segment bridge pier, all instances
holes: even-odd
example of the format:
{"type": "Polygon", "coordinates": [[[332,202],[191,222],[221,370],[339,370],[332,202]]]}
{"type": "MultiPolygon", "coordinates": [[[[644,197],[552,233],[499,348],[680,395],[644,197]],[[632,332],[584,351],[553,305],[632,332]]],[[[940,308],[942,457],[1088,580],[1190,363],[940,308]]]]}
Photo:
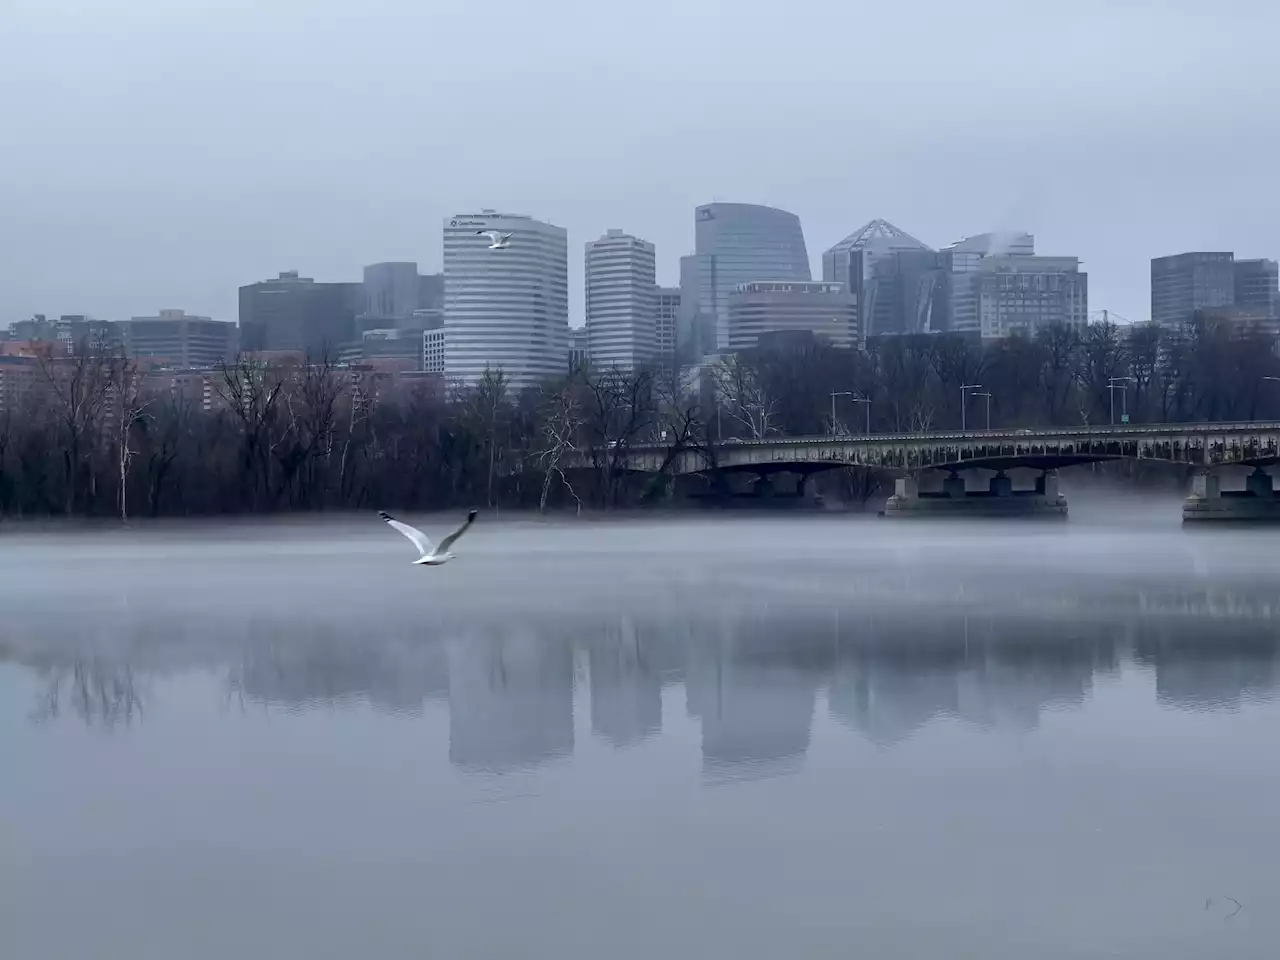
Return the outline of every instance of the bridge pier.
{"type": "Polygon", "coordinates": [[[1222,491],[1221,469],[1209,466],[1193,475],[1191,490],[1183,505],[1183,522],[1222,521],[1280,521],[1280,499],[1277,495],[1271,474],[1262,467],[1257,467],[1246,477],[1244,490],[1222,491]]]}
{"type": "Polygon", "coordinates": [[[1045,470],[1033,489],[1015,490],[1011,478],[1001,469],[990,479],[985,490],[968,491],[964,478],[952,470],[944,481],[940,492],[921,492],[918,479],[910,476],[898,478],[895,482],[895,492],[887,499],[884,514],[889,516],[1066,516],[1068,502],[1058,491],[1057,470],[1045,470]]]}

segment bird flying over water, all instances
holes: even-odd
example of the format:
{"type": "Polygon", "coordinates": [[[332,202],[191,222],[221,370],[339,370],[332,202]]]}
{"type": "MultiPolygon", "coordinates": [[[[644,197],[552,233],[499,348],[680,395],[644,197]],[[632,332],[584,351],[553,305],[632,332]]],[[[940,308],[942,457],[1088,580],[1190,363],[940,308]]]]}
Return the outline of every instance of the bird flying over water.
{"type": "Polygon", "coordinates": [[[501,233],[497,231],[477,231],[477,235],[489,236],[491,243],[488,249],[504,249],[509,247],[513,234],[511,233],[501,233]]]}
{"type": "Polygon", "coordinates": [[[394,529],[411,541],[419,550],[420,558],[412,562],[416,565],[441,565],[456,557],[450,550],[451,546],[466,532],[477,517],[478,511],[473,508],[461,526],[442,540],[438,547],[434,545],[428,536],[420,530],[397,520],[384,511],[378,511],[378,516],[394,529]]]}

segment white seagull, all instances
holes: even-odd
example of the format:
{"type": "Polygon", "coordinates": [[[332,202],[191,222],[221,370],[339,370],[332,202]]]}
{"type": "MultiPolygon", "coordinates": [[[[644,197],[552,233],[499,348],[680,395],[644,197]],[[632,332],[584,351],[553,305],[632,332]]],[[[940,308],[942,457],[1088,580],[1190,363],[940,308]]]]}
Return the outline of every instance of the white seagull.
{"type": "Polygon", "coordinates": [[[511,233],[501,233],[497,231],[477,231],[477,235],[482,235],[490,238],[491,244],[487,249],[504,249],[509,247],[513,234],[511,233]]]}
{"type": "Polygon", "coordinates": [[[456,530],[444,538],[438,547],[434,546],[428,536],[420,530],[395,519],[383,511],[377,511],[380,518],[411,541],[419,550],[420,558],[412,562],[416,565],[441,565],[456,557],[450,550],[450,546],[468,530],[476,518],[479,511],[472,509],[464,523],[456,530]]]}

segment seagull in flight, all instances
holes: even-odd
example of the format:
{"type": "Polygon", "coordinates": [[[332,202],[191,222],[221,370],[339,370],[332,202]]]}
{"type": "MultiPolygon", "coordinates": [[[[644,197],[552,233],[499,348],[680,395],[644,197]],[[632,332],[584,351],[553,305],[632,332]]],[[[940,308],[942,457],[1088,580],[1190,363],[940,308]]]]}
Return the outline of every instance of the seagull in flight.
{"type": "Polygon", "coordinates": [[[504,249],[509,247],[513,234],[511,233],[501,233],[497,231],[477,231],[477,235],[482,235],[490,238],[491,244],[488,249],[504,249]]]}
{"type": "Polygon", "coordinates": [[[449,549],[469,528],[476,518],[479,511],[472,509],[464,523],[457,529],[442,540],[438,547],[434,545],[428,536],[420,530],[397,520],[384,511],[378,511],[378,516],[394,529],[410,540],[419,550],[420,558],[412,562],[416,565],[441,565],[456,557],[449,549]]]}

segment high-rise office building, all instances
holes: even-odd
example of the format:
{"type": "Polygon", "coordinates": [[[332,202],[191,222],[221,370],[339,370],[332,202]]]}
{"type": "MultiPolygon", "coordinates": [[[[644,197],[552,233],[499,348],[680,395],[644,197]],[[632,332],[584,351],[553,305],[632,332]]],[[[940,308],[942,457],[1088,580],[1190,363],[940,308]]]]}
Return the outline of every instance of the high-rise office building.
{"type": "Polygon", "coordinates": [[[1032,335],[1041,328],[1052,326],[1084,327],[1088,321],[1087,273],[1079,271],[1079,258],[1007,254],[982,257],[977,274],[979,330],[983,338],[1005,337],[1015,333],[1032,335]]]}
{"type": "Polygon", "coordinates": [[[1151,259],[1151,320],[1161,327],[1178,327],[1191,321],[1197,310],[1234,305],[1236,293],[1236,279],[1234,254],[1230,252],[1192,252],[1151,259]]]}
{"type": "Polygon", "coordinates": [[[876,219],[867,223],[824,252],[822,259],[823,281],[843,283],[858,303],[863,319],[863,333],[868,336],[920,332],[913,308],[904,307],[895,311],[889,306],[879,307],[880,300],[888,303],[896,298],[896,294],[875,289],[876,266],[900,253],[909,252],[933,253],[931,249],[911,235],[883,219],[876,219]]]}
{"type": "Polygon", "coordinates": [[[1252,259],[1234,261],[1234,306],[1274,316],[1280,315],[1280,264],[1270,259],[1252,259]]]}
{"type": "Polygon", "coordinates": [[[1077,257],[1049,257],[1036,255],[1033,234],[1017,231],[982,233],[962,239],[939,250],[940,284],[943,306],[941,322],[934,330],[993,338],[1006,337],[1016,332],[1031,335],[1043,327],[1058,325],[1083,326],[1088,322],[1087,274],[1080,271],[1077,257]]]}
{"type": "Polygon", "coordinates": [[[341,348],[355,337],[355,315],[361,310],[364,291],[362,283],[317,283],[314,279],[300,277],[297,271],[285,271],[276,278],[241,287],[239,291],[239,313],[241,348],[250,351],[300,351],[316,359],[325,356],[336,357],[341,348]]]}
{"type": "Polygon", "coordinates": [[[444,277],[442,272],[433,274],[420,274],[418,278],[419,284],[419,291],[418,310],[438,310],[443,311],[444,297],[444,277]]]}
{"type": "Polygon", "coordinates": [[[598,369],[633,370],[651,361],[657,352],[656,326],[657,292],[655,281],[655,250],[653,244],[629,235],[620,230],[611,229],[601,238],[586,245],[585,258],[586,318],[592,363],[598,369]]]}
{"type": "Polygon", "coordinates": [[[590,340],[588,332],[584,326],[570,329],[570,342],[568,362],[569,373],[580,371],[588,368],[590,364],[590,340]]]}
{"type": "Polygon", "coordinates": [[[411,262],[386,262],[365,266],[364,271],[362,311],[357,320],[357,334],[377,329],[406,329],[423,330],[438,326],[443,322],[443,274],[419,275],[417,263],[411,262]]]}
{"type": "Polygon", "coordinates": [[[860,339],[856,300],[841,283],[814,281],[757,281],[740,285],[729,298],[730,332],[729,349],[734,351],[752,348],[767,334],[808,333],[839,347],[858,346],[860,339]]]}
{"type": "Polygon", "coordinates": [[[858,304],[861,329],[877,331],[877,336],[935,333],[946,331],[949,320],[948,278],[952,259],[943,253],[927,249],[895,250],[875,258],[871,267],[871,277],[863,283],[863,298],[858,304]]]}
{"type": "Polygon", "coordinates": [[[444,222],[444,289],[446,376],[468,386],[479,381],[487,368],[503,371],[511,388],[523,388],[563,374],[569,345],[567,239],[565,229],[524,216],[483,210],[478,213],[460,214],[444,222]],[[512,235],[508,245],[492,250],[487,230],[512,235]]]}
{"type": "Polygon", "coordinates": [[[209,370],[234,361],[238,348],[238,331],[235,323],[186,314],[183,310],[163,309],[155,317],[136,317],[118,324],[126,356],[152,358],[182,369],[198,369],[209,370]]]}
{"type": "Polygon", "coordinates": [[[363,273],[363,316],[385,320],[410,318],[419,306],[420,296],[420,280],[417,264],[413,262],[384,262],[365,266],[363,273]]]}
{"type": "Polygon", "coordinates": [[[695,254],[681,259],[681,310],[684,316],[684,341],[696,357],[728,348],[729,338],[728,299],[740,284],[755,281],[810,281],[811,272],[800,220],[794,214],[767,206],[716,202],[695,208],[695,254]]]}
{"type": "Polygon", "coordinates": [[[656,355],[659,361],[666,364],[672,364],[676,357],[678,320],[681,308],[681,292],[679,287],[657,287],[656,294],[655,333],[656,355]]]}

